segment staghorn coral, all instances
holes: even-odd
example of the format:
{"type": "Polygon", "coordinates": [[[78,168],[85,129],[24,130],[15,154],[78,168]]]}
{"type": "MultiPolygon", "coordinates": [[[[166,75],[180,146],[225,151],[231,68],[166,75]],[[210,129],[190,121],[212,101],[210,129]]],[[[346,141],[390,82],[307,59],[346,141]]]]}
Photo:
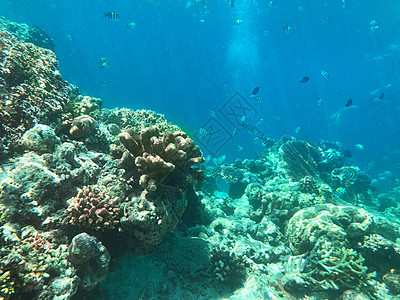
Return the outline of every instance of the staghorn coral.
{"type": "Polygon", "coordinates": [[[77,226],[85,228],[91,228],[97,230],[113,229],[119,226],[119,209],[117,205],[118,198],[111,199],[100,186],[93,185],[91,186],[86,186],[78,192],[77,196],[73,198],[70,205],[64,213],[63,223],[66,224],[68,223],[77,226]]]}
{"type": "Polygon", "coordinates": [[[309,265],[306,265],[305,272],[309,274],[314,282],[323,290],[338,290],[342,291],[346,289],[360,288],[364,289],[368,292],[373,294],[372,287],[372,279],[376,277],[376,272],[368,272],[368,268],[364,264],[365,259],[359,254],[355,250],[347,248],[341,245],[335,245],[331,242],[324,240],[320,240],[311,252],[309,259],[309,265]]]}

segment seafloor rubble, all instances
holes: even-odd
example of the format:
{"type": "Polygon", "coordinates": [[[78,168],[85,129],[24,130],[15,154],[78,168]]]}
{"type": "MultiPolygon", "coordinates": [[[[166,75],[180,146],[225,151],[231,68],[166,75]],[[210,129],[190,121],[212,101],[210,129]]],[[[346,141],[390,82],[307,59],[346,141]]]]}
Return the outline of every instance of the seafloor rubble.
{"type": "Polygon", "coordinates": [[[400,292],[400,265],[398,207],[400,193],[397,189],[375,196],[370,189],[370,180],[367,174],[346,162],[343,151],[338,143],[323,141],[315,145],[286,136],[265,149],[259,157],[214,167],[204,164],[203,154],[190,137],[177,126],[168,123],[162,115],[150,111],[102,108],[100,99],[81,95],[77,88],[63,80],[58,70],[54,53],[29,42],[27,26],[0,20],[0,116],[0,299],[333,299],[394,299],[400,292]],[[230,184],[227,193],[218,192],[220,180],[230,184]]]}

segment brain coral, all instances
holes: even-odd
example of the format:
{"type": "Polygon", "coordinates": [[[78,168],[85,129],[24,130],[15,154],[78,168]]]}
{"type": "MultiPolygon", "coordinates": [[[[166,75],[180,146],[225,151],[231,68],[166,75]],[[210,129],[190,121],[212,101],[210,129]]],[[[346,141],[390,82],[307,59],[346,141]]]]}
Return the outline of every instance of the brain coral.
{"type": "Polygon", "coordinates": [[[286,232],[291,248],[295,254],[302,254],[313,249],[319,239],[325,239],[336,244],[342,244],[350,239],[359,239],[370,232],[374,224],[374,219],[364,210],[356,207],[348,206],[338,206],[331,204],[322,204],[314,207],[298,211],[290,220],[286,229],[286,232]]]}

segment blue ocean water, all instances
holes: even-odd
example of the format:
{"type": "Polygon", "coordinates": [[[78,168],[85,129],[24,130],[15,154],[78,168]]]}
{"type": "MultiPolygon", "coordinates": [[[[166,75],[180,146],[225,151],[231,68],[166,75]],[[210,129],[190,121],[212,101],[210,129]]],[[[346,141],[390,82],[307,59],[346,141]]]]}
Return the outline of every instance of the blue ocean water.
{"type": "MultiPolygon", "coordinates": [[[[170,122],[177,124],[194,136],[210,118],[210,110],[216,112],[216,120],[231,132],[232,128],[219,111],[236,92],[240,93],[256,110],[248,115],[246,121],[268,137],[277,139],[286,134],[314,143],[324,139],[340,142],[354,154],[351,163],[369,171],[372,177],[387,170],[399,177],[400,146],[399,135],[400,100],[398,96],[400,87],[400,51],[399,16],[400,2],[395,0],[379,1],[334,0],[330,1],[262,1],[236,0],[232,8],[229,1],[218,0],[160,1],[153,0],[79,1],[1,0],[0,14],[11,20],[41,27],[55,40],[61,73],[65,79],[79,87],[82,93],[101,98],[105,107],[126,107],[134,109],[150,109],[165,115],[170,122]],[[344,107],[350,97],[353,101],[353,109],[343,110],[338,125],[330,116],[344,107]],[[104,12],[116,11],[120,17],[119,21],[112,21],[104,17],[104,12]],[[264,97],[261,102],[250,96],[253,88],[260,86],[259,96],[264,97]],[[98,62],[101,57],[106,57],[110,67],[100,70],[98,62]],[[329,78],[323,78],[321,70],[329,71],[329,78]],[[125,28],[128,22],[136,23],[135,28],[125,28]],[[299,82],[305,75],[311,79],[305,83],[299,82]],[[364,150],[354,148],[356,144],[364,145],[364,150]]],[[[237,158],[252,157],[263,150],[262,144],[254,141],[255,135],[239,128],[238,133],[218,149],[210,149],[213,156],[227,154],[227,162],[237,158]],[[242,152],[235,151],[236,146],[244,147],[242,152]]]]}

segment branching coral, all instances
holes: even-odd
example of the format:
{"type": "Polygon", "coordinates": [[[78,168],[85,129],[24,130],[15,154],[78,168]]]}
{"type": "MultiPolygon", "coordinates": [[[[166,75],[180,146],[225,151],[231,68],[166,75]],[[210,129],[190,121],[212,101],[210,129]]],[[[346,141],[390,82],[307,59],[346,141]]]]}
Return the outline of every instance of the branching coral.
{"type": "Polygon", "coordinates": [[[119,210],[117,203],[118,198],[111,199],[99,186],[86,186],[78,192],[77,196],[73,198],[71,203],[65,212],[64,215],[63,223],[68,223],[73,225],[97,230],[112,229],[118,226],[119,222],[119,210]]]}
{"type": "Polygon", "coordinates": [[[347,248],[341,245],[335,247],[333,243],[324,240],[317,243],[310,255],[310,264],[306,268],[306,272],[309,272],[313,280],[323,289],[327,289],[340,290],[356,288],[364,288],[368,289],[372,287],[371,280],[376,276],[376,272],[368,272],[368,268],[364,264],[365,259],[359,254],[355,250],[347,248]]]}
{"type": "MultiPolygon", "coordinates": [[[[155,126],[144,129],[139,135],[131,130],[119,134],[119,139],[128,152],[124,152],[122,166],[125,170],[133,167],[131,164],[125,165],[124,161],[134,162],[134,164],[137,169],[137,174],[148,174],[152,179],[164,181],[167,175],[172,173],[177,180],[179,178],[187,180],[192,177],[199,179],[201,171],[192,169],[192,166],[203,163],[204,159],[201,151],[187,135],[181,131],[167,132],[160,136],[159,128],[155,126]]],[[[127,170],[127,174],[131,174],[131,170],[127,170]]]]}

